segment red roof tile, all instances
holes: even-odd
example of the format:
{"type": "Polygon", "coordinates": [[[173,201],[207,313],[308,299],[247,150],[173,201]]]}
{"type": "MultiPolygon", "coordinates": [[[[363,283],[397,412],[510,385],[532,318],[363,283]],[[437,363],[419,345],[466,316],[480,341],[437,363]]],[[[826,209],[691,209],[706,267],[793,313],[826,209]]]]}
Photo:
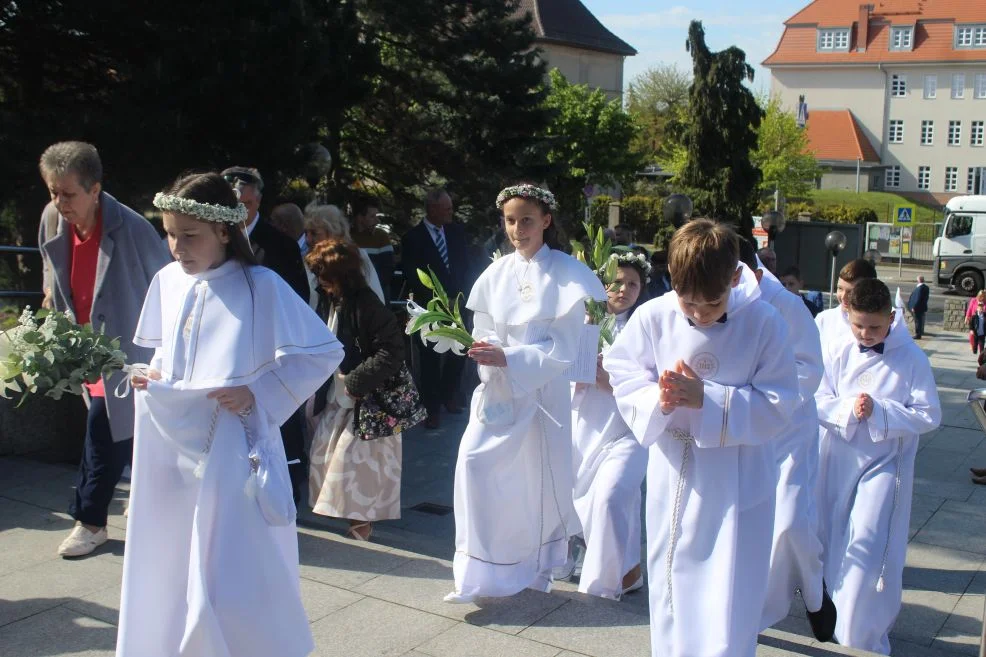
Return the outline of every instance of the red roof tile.
{"type": "Polygon", "coordinates": [[[849,110],[811,110],[806,126],[806,135],[808,139],[808,151],[813,153],[818,160],[837,161],[857,161],[880,163],[879,155],[862,131],[855,118],[849,110]]]}
{"type": "Polygon", "coordinates": [[[872,3],[865,51],[857,52],[859,33],[860,6],[866,0],[815,0],[785,22],[786,28],[775,51],[762,63],[766,66],[792,64],[828,64],[950,62],[986,62],[986,49],[954,49],[955,24],[986,23],[986,3],[982,0],[886,0],[872,3]],[[851,27],[851,42],[849,52],[817,52],[817,29],[826,27],[851,27]],[[913,49],[908,51],[889,51],[890,26],[892,26],[915,25],[913,49]]]}

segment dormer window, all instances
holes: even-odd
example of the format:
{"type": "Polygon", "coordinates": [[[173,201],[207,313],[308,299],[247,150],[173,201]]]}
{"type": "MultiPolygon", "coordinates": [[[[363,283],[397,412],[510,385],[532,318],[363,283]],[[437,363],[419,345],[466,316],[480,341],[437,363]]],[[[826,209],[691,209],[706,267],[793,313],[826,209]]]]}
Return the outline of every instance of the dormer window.
{"type": "Polygon", "coordinates": [[[986,25],[960,25],[955,27],[955,34],[954,45],[956,49],[973,49],[986,48],[986,25]]]}
{"type": "Polygon", "coordinates": [[[834,29],[818,29],[817,50],[821,52],[848,52],[849,46],[849,28],[836,28],[834,29]]]}
{"type": "Polygon", "coordinates": [[[913,38],[913,26],[891,27],[890,44],[890,50],[895,51],[908,51],[912,50],[913,38]]]}

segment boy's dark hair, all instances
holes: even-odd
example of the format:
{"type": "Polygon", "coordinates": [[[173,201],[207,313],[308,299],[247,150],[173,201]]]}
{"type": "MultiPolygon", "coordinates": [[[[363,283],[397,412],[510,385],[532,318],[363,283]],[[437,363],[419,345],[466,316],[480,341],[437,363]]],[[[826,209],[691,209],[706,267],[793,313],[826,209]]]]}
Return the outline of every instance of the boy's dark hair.
{"type": "Polygon", "coordinates": [[[860,258],[847,262],[839,272],[839,278],[848,283],[855,283],[864,279],[877,279],[877,274],[876,269],[870,261],[860,258]]]}
{"type": "MultiPolygon", "coordinates": [[[[210,172],[186,175],[177,179],[165,193],[171,195],[189,199],[199,202],[235,208],[239,205],[239,199],[231,186],[219,174],[210,172]]],[[[238,224],[226,223],[226,227],[230,238],[226,246],[226,256],[230,259],[235,259],[246,265],[258,265],[259,261],[254,254],[247,237],[238,224]]]]}
{"type": "Polygon", "coordinates": [[[707,219],[693,219],[676,231],[669,245],[668,267],[673,286],[678,295],[687,294],[695,295],[707,301],[719,299],[728,291],[738,266],[740,249],[738,236],[732,226],[707,219]]]}
{"type": "Polygon", "coordinates": [[[781,275],[782,279],[784,277],[791,276],[795,278],[800,281],[804,280],[803,279],[800,270],[797,266],[792,265],[785,269],[781,275]]]}
{"type": "Polygon", "coordinates": [[[747,239],[740,237],[739,240],[739,260],[745,264],[753,271],[758,270],[756,251],[754,245],[747,239]]]}
{"type": "Polygon", "coordinates": [[[352,200],[351,204],[352,216],[364,216],[371,207],[376,208],[379,212],[380,208],[378,200],[373,196],[366,194],[359,194],[352,200]]]}
{"type": "Polygon", "coordinates": [[[892,309],[891,298],[888,287],[881,281],[875,278],[865,278],[858,281],[850,292],[848,306],[851,311],[866,313],[890,313],[892,309]]]}

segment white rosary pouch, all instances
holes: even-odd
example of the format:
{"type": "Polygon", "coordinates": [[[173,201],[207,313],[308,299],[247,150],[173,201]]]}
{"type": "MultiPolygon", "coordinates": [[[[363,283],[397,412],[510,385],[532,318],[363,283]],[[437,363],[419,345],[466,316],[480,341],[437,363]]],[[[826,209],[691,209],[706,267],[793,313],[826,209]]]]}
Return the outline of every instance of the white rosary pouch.
{"type": "Polygon", "coordinates": [[[259,411],[255,409],[248,416],[239,418],[243,426],[249,448],[248,459],[251,471],[244,488],[245,494],[249,497],[254,497],[267,523],[272,526],[287,526],[296,520],[297,512],[293,497],[293,490],[280,436],[276,434],[255,440],[259,411]]]}
{"type": "Polygon", "coordinates": [[[514,423],[514,412],[513,391],[504,368],[498,368],[490,367],[488,377],[484,377],[484,381],[479,392],[478,417],[481,422],[489,426],[506,426],[514,423]]]}

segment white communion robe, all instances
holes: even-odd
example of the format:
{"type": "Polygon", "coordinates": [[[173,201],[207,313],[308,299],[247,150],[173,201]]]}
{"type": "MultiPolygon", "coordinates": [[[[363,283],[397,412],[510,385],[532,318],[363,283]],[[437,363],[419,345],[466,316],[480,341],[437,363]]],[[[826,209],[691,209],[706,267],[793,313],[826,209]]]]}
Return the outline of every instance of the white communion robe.
{"type": "MultiPolygon", "coordinates": [[[[574,388],[572,417],[573,451],[575,474],[574,503],[586,543],[586,550],[579,583],[579,592],[618,600],[622,596],[624,575],[641,563],[641,485],[646,474],[647,452],[635,438],[620,414],[613,393],[600,389],[594,384],[581,384],[574,388]]],[[[625,327],[627,315],[617,315],[616,329],[617,334],[625,327]]]]}
{"type": "Polygon", "coordinates": [[[785,322],[769,304],[760,300],[756,278],[745,266],[742,280],[729,296],[726,321],[704,328],[692,326],[681,310],[677,294],[670,292],[639,307],[604,359],[622,415],[642,445],[650,448],[647,475],[647,562],[653,657],[754,657],[766,589],[773,523],[775,468],[771,442],[780,436],[799,400],[797,372],[785,322]],[[666,415],[660,410],[658,377],[665,370],[672,370],[681,358],[704,380],[705,395],[702,409],[679,408],[666,415]]]}
{"type": "Polygon", "coordinates": [[[474,339],[501,345],[506,356],[507,368],[479,366],[480,383],[472,398],[469,421],[460,443],[454,481],[454,506],[456,533],[453,572],[459,600],[509,596],[529,587],[550,590],[552,568],[565,563],[569,536],[578,532],[572,500],[573,480],[570,414],[571,396],[567,371],[587,349],[594,363],[596,344],[583,345],[585,298],[607,299],[601,283],[589,268],[565,253],[544,246],[529,261],[516,252],[493,261],[476,282],[466,305],[474,314],[474,339]],[[500,389],[508,410],[499,416],[487,415],[488,424],[481,419],[487,390],[500,389]]]}
{"type": "Polygon", "coordinates": [[[231,261],[199,275],[186,275],[176,262],[159,271],[150,285],[134,342],[156,350],[150,366],[161,371],[161,381],[150,381],[147,390],[136,392],[135,446],[116,657],[300,657],[313,651],[314,645],[300,595],[296,525],[269,526],[255,499],[248,497],[244,488],[251,470],[244,428],[236,415],[224,410],[213,416],[218,404],[206,395],[217,388],[248,385],[255,397],[255,408],[246,420],[256,441],[265,443],[286,482],[287,468],[278,428],[342,361],[343,347],[316,315],[273,271],[231,261]],[[211,450],[205,453],[213,417],[217,417],[211,450]]]}
{"type": "Polygon", "coordinates": [[[926,354],[914,343],[904,322],[895,322],[885,342],[883,355],[871,350],[862,352],[855,340],[846,340],[839,349],[825,350],[825,374],[816,395],[820,422],[826,430],[821,442],[817,501],[819,509],[825,576],[838,613],[835,637],[839,644],[890,655],[888,634],[901,607],[902,583],[911,506],[915,457],[921,434],[934,430],[941,421],[941,407],[932,370],[926,354]],[[859,394],[865,392],[874,399],[873,413],[867,420],[858,421],[852,409],[859,394]]]}
{"type": "Polygon", "coordinates": [[[812,611],[820,610],[822,602],[823,577],[817,515],[814,498],[818,447],[818,418],[814,396],[823,374],[822,356],[819,335],[814,319],[800,296],[787,291],[775,277],[765,270],[760,284],[761,298],[775,308],[787,324],[798,375],[799,402],[781,438],[774,445],[776,464],[776,494],[773,538],[767,596],[760,629],[765,629],[784,619],[788,614],[796,589],[800,589],[806,607],[812,611]]]}

